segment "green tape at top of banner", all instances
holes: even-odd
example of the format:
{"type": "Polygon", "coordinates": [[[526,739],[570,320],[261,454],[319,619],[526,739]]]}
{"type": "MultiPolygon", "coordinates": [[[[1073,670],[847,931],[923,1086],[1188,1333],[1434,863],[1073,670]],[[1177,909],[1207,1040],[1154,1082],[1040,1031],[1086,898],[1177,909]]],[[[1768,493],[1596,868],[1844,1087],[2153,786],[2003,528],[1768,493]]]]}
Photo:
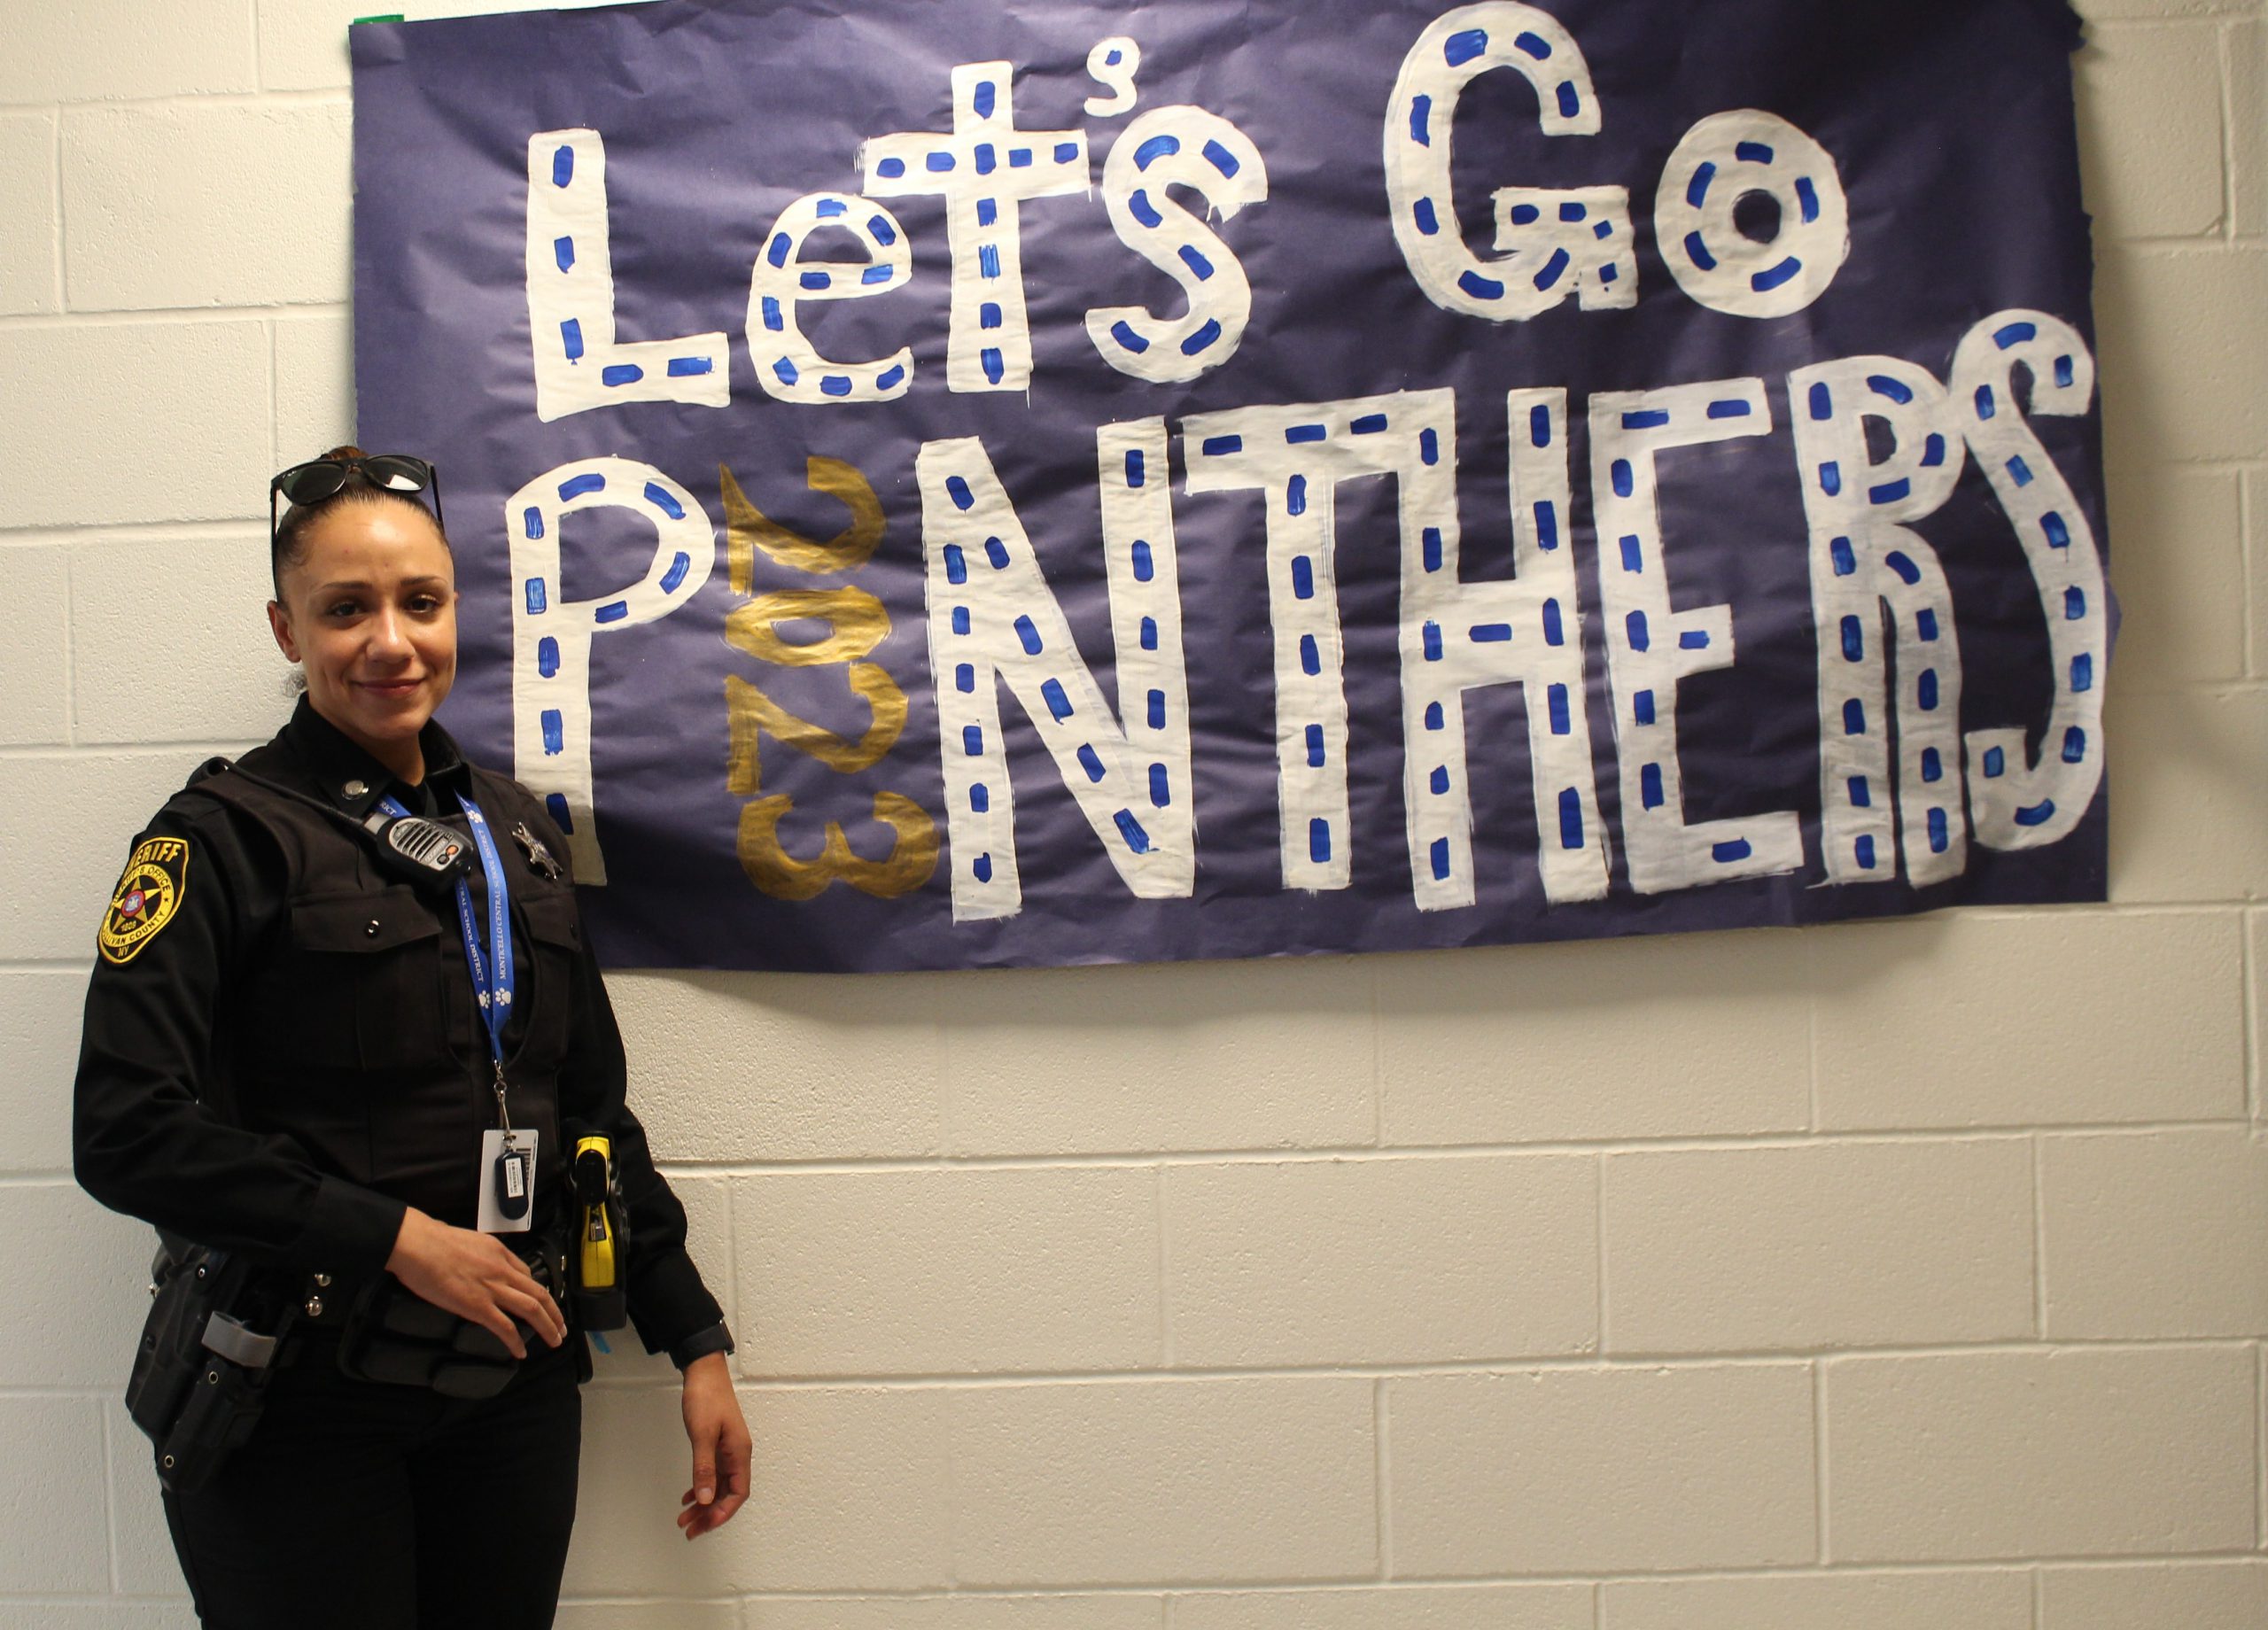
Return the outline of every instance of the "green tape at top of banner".
{"type": "Polygon", "coordinates": [[[352,19],[350,26],[360,26],[367,24],[394,23],[406,21],[406,13],[386,13],[356,18],[352,19]]]}

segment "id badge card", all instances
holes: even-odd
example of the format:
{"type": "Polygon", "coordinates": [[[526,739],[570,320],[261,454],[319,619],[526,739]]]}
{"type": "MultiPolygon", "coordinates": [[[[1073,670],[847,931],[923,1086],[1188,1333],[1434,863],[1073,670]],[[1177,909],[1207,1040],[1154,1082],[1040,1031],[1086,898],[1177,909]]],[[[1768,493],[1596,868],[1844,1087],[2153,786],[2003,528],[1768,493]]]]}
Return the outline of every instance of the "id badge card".
{"type": "Polygon", "coordinates": [[[478,1230],[488,1233],[526,1231],[532,1224],[539,1132],[532,1129],[506,1131],[493,1128],[482,1134],[478,1230]]]}

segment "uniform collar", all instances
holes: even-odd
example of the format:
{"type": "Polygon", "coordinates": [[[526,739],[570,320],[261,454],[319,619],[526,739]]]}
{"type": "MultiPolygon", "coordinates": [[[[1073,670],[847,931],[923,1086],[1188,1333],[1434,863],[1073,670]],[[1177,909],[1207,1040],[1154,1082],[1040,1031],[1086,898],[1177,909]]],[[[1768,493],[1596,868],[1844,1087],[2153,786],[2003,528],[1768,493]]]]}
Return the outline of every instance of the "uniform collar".
{"type": "MultiPolygon", "coordinates": [[[[299,755],[330,802],[359,820],[385,796],[407,786],[316,710],[303,694],[281,737],[299,755]]],[[[469,767],[455,742],[437,722],[428,721],[418,738],[425,765],[425,784],[454,795],[470,791],[469,767]]]]}

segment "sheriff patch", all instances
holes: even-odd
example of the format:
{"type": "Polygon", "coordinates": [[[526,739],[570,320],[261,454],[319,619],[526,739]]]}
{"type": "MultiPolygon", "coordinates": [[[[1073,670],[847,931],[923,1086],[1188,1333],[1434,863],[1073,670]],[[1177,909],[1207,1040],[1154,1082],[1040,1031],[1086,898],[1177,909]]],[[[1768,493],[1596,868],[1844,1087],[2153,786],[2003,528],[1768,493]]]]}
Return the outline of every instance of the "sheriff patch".
{"type": "Polygon", "coordinates": [[[144,841],[130,856],[98,931],[98,946],[104,959],[120,966],[131,960],[175,916],[183,898],[190,853],[187,842],[180,838],[159,837],[144,841]]]}

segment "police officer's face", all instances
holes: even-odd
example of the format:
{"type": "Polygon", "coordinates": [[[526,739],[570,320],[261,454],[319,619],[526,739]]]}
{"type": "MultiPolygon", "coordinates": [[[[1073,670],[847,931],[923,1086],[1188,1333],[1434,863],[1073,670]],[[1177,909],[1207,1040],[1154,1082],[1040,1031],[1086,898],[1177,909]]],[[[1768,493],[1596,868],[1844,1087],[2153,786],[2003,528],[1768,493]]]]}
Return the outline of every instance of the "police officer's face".
{"type": "Polygon", "coordinates": [[[319,517],[304,535],[304,555],[283,573],[283,602],[269,604],[270,624],[284,656],[304,667],[310,703],[317,712],[395,772],[422,778],[423,764],[416,738],[453,685],[456,657],[455,592],[451,555],[431,521],[422,510],[405,502],[341,503],[319,517]]]}

